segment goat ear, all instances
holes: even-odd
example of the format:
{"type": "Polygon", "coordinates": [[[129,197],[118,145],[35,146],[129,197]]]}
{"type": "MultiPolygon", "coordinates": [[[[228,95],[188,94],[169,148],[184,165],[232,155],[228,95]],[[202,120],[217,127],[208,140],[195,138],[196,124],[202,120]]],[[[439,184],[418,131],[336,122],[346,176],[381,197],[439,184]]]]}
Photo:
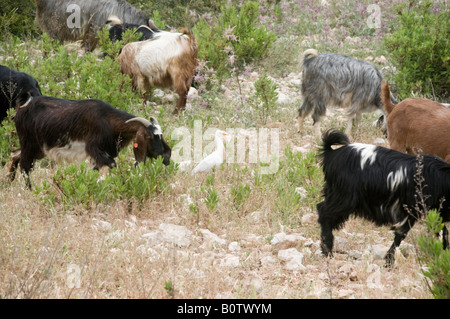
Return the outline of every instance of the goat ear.
{"type": "Polygon", "coordinates": [[[141,162],[145,162],[147,151],[147,147],[148,141],[147,143],[146,133],[145,133],[140,130],[136,133],[136,137],[133,144],[133,149],[135,157],[135,165],[136,165],[141,162]]]}

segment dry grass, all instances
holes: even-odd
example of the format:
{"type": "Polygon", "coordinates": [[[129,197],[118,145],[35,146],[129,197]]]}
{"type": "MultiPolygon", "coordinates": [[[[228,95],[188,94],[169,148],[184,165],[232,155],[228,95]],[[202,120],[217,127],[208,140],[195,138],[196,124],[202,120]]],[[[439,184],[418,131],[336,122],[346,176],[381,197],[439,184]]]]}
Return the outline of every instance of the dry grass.
{"type": "MultiPolygon", "coordinates": [[[[361,220],[350,220],[342,231],[336,233],[336,254],[331,260],[321,256],[318,245],[319,230],[314,211],[309,204],[287,220],[277,210],[275,185],[255,186],[251,170],[239,169],[226,164],[214,173],[192,176],[188,173],[178,172],[171,185],[170,190],[145,203],[139,210],[134,205],[130,212],[126,203],[119,201],[110,205],[100,204],[90,210],[80,207],[49,206],[41,202],[37,196],[26,190],[21,178],[10,184],[3,178],[1,183],[0,259],[1,263],[0,288],[2,298],[430,298],[413,249],[397,255],[397,266],[390,270],[383,267],[384,260],[375,260],[369,249],[372,245],[391,245],[392,235],[387,228],[380,228],[361,220]],[[181,225],[193,232],[190,246],[182,247],[167,243],[152,243],[147,235],[157,230],[161,223],[181,225]],[[278,251],[291,246],[304,254],[305,271],[289,271],[277,256],[278,251]],[[230,198],[230,189],[238,181],[251,185],[252,190],[247,200],[238,211],[230,198]],[[281,246],[271,244],[270,239],[278,232],[301,233],[305,240],[285,243],[281,246]],[[218,192],[219,204],[210,211],[204,203],[206,183],[211,183],[211,176],[215,177],[211,185],[218,192]],[[207,229],[224,240],[225,244],[211,243],[203,238],[201,229],[207,229]],[[189,202],[196,203],[198,211],[194,214],[189,208],[189,202]],[[237,242],[238,249],[229,248],[231,242],[237,242]],[[302,223],[302,217],[309,214],[310,218],[302,223]]],[[[295,132],[295,121],[291,114],[280,120],[289,123],[281,127],[280,139],[281,151],[287,145],[315,145],[312,124],[307,120],[303,137],[295,132]]],[[[371,143],[375,137],[381,137],[381,133],[370,126],[377,115],[368,115],[355,133],[355,140],[371,143]]],[[[51,177],[55,169],[36,169],[32,176],[34,184],[51,177]]],[[[420,225],[411,231],[402,246],[411,248],[420,225]]],[[[330,124],[340,123],[340,119],[329,119],[330,124]]],[[[7,167],[3,167],[2,176],[6,176],[7,167]]]]}

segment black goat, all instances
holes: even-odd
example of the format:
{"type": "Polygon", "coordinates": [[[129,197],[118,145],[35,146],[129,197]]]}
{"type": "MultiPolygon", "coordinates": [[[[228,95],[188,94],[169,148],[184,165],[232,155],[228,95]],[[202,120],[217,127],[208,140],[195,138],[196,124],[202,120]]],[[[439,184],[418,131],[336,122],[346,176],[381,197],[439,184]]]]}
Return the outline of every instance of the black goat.
{"type": "Polygon", "coordinates": [[[8,109],[17,107],[23,104],[28,100],[30,96],[40,96],[42,95],[37,81],[30,75],[24,72],[20,72],[0,64],[0,123],[6,118],[8,109]]]}
{"type": "Polygon", "coordinates": [[[155,25],[152,20],[148,20],[148,25],[142,25],[127,23],[123,23],[119,18],[115,16],[110,16],[106,22],[107,25],[109,25],[109,37],[112,42],[119,41],[123,39],[122,34],[127,30],[135,29],[135,33],[140,33],[141,35],[138,41],[142,41],[150,39],[154,37],[154,35],[161,31],[155,25]]]}
{"type": "Polygon", "coordinates": [[[164,165],[170,164],[171,149],[162,136],[162,132],[157,120],[153,117],[148,120],[136,117],[128,113],[113,107],[108,103],[95,99],[76,101],[43,96],[32,98],[16,111],[15,123],[20,142],[21,152],[19,156],[14,157],[10,170],[11,181],[15,176],[18,163],[27,176],[27,186],[31,188],[29,176],[35,159],[41,159],[46,156],[56,161],[78,162],[90,157],[93,169],[99,169],[104,166],[116,167],[115,158],[121,149],[134,139],[134,152],[136,163],[145,162],[146,157],[155,158],[162,156],[164,165]]]}
{"type": "MultiPolygon", "coordinates": [[[[331,255],[333,246],[333,230],[340,229],[351,215],[357,216],[373,222],[378,226],[387,225],[391,226],[395,234],[394,242],[388,251],[385,258],[387,266],[394,262],[394,252],[418,219],[424,215],[424,209],[418,209],[416,189],[418,185],[418,176],[423,177],[422,193],[427,209],[438,209],[444,222],[450,221],[450,165],[439,158],[427,155],[418,157],[374,145],[355,143],[350,144],[348,137],[340,131],[330,130],[323,135],[323,143],[319,155],[324,174],[323,201],[317,204],[318,216],[318,221],[321,227],[322,251],[324,255],[331,255]],[[342,146],[333,150],[332,146],[342,146]]],[[[444,227],[444,248],[448,247],[448,230],[444,227]]]]}

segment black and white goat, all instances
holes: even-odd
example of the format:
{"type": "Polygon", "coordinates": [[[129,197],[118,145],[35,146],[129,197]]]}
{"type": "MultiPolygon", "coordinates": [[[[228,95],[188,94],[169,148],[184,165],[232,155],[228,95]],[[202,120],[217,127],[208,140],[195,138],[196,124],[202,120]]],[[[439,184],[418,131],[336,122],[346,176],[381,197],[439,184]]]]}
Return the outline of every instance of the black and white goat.
{"type": "Polygon", "coordinates": [[[93,168],[98,169],[104,166],[112,167],[116,166],[115,158],[120,150],[130,143],[134,139],[134,152],[136,164],[140,162],[145,162],[146,158],[155,158],[162,156],[164,165],[170,164],[171,149],[162,136],[162,130],[157,120],[153,116],[149,120],[132,115],[124,111],[115,108],[103,101],[94,99],[77,101],[43,96],[32,98],[17,110],[15,117],[15,123],[20,143],[21,151],[20,155],[14,157],[10,170],[10,176],[13,181],[18,163],[27,176],[27,185],[31,188],[29,176],[34,160],[41,159],[46,156],[56,161],[78,162],[90,158],[93,168]]]}
{"type": "Polygon", "coordinates": [[[148,25],[142,25],[127,23],[122,22],[118,17],[113,15],[109,17],[106,23],[109,27],[109,37],[112,42],[119,41],[123,39],[123,33],[128,30],[135,30],[134,33],[140,33],[141,35],[138,41],[142,41],[150,39],[154,37],[156,33],[162,32],[156,26],[152,20],[148,20],[148,25]]]}
{"type": "MultiPolygon", "coordinates": [[[[423,210],[417,208],[417,197],[416,190],[419,184],[417,178],[420,174],[423,179],[422,193],[427,209],[438,209],[445,223],[450,221],[450,165],[439,158],[427,155],[418,157],[393,150],[373,145],[357,143],[350,143],[348,137],[342,132],[335,130],[329,130],[323,136],[323,143],[319,155],[324,174],[323,201],[317,204],[318,216],[318,221],[321,227],[322,251],[324,255],[331,255],[333,246],[333,230],[340,229],[351,215],[363,218],[373,222],[378,226],[386,225],[391,226],[395,234],[394,242],[386,254],[386,264],[391,265],[394,261],[394,252],[418,219],[424,215],[423,210]]],[[[444,226],[444,248],[448,247],[448,231],[444,226]]]]}

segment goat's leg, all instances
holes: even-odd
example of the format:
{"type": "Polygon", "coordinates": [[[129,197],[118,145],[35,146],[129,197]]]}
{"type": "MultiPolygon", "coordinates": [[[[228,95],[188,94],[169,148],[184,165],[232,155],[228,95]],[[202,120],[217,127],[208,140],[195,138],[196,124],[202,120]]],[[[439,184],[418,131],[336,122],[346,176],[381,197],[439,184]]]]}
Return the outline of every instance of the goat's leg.
{"type": "Polygon", "coordinates": [[[29,161],[30,160],[24,160],[22,155],[20,159],[20,164],[22,172],[23,172],[25,180],[27,186],[31,191],[31,184],[30,173],[32,169],[33,165],[33,160],[29,161]]]}
{"type": "Polygon", "coordinates": [[[187,99],[188,89],[185,82],[181,79],[176,79],[174,82],[174,88],[179,97],[175,108],[173,112],[174,116],[178,114],[180,110],[184,110],[186,106],[187,99]]]}
{"type": "Polygon", "coordinates": [[[395,250],[399,246],[402,240],[406,237],[406,233],[395,233],[394,241],[393,243],[387,252],[385,258],[385,262],[386,262],[385,266],[389,268],[392,267],[395,261],[395,256],[394,258],[395,250]]]}
{"type": "Polygon", "coordinates": [[[448,230],[444,224],[442,232],[443,249],[447,249],[449,247],[448,234],[448,230]]]}
{"type": "Polygon", "coordinates": [[[11,183],[15,178],[16,173],[20,160],[20,152],[18,155],[14,155],[12,158],[12,162],[9,171],[9,175],[8,173],[11,183]]]}
{"type": "Polygon", "coordinates": [[[359,112],[353,115],[348,115],[347,128],[346,126],[345,134],[350,137],[352,136],[352,131],[354,127],[356,128],[359,124],[361,120],[361,115],[359,112]]]}
{"type": "Polygon", "coordinates": [[[297,132],[301,132],[301,131],[303,128],[303,123],[306,116],[310,114],[312,110],[313,106],[308,100],[305,100],[302,104],[300,108],[298,110],[297,124],[298,126],[297,132]]]}
{"type": "Polygon", "coordinates": [[[332,256],[332,253],[334,238],[332,231],[332,228],[328,219],[325,215],[327,214],[325,206],[326,205],[324,201],[317,204],[317,208],[319,217],[319,223],[321,227],[321,248],[323,255],[328,256],[332,256]]]}

